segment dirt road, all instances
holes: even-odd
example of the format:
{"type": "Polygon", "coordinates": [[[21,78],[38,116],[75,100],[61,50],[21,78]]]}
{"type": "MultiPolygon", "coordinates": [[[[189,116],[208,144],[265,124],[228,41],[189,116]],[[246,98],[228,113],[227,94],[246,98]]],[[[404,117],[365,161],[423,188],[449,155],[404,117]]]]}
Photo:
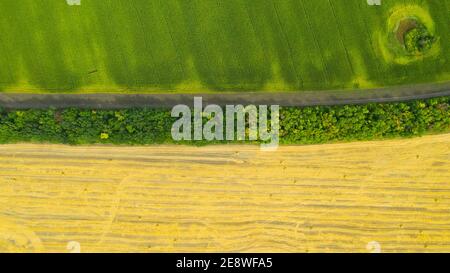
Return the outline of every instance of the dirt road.
{"type": "Polygon", "coordinates": [[[425,84],[362,90],[333,90],[290,92],[232,92],[200,94],[184,94],[180,93],[164,94],[110,94],[106,93],[78,94],[55,94],[0,93],[0,107],[12,109],[25,109],[34,108],[39,109],[52,107],[57,108],[66,108],[70,107],[104,109],[120,109],[142,107],[172,107],[179,104],[192,106],[195,96],[202,96],[204,104],[233,105],[265,105],[298,106],[334,105],[357,104],[362,104],[374,102],[395,102],[438,97],[443,96],[450,96],[450,82],[445,83],[425,84]]]}

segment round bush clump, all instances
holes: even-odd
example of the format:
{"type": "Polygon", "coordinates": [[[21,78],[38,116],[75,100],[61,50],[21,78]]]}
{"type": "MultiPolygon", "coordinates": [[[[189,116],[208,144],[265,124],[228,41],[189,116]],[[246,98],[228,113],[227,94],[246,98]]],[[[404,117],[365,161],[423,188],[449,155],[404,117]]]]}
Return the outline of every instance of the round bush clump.
{"type": "Polygon", "coordinates": [[[436,39],[428,30],[426,27],[419,23],[418,22],[418,26],[410,30],[404,34],[404,45],[406,50],[409,54],[418,55],[422,54],[431,49],[436,39]]]}

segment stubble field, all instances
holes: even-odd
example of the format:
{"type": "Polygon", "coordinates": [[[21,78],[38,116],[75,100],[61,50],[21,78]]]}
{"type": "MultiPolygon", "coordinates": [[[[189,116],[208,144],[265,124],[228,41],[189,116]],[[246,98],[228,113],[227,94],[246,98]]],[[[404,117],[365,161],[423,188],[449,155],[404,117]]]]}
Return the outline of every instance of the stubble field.
{"type": "Polygon", "coordinates": [[[54,145],[0,145],[0,251],[66,252],[70,250],[85,252],[309,252],[365,252],[377,250],[384,252],[450,252],[449,194],[450,190],[450,135],[445,134],[413,139],[306,146],[284,146],[274,153],[261,152],[256,146],[227,146],[189,147],[183,146],[109,147],[105,146],[77,147],[54,145]]]}

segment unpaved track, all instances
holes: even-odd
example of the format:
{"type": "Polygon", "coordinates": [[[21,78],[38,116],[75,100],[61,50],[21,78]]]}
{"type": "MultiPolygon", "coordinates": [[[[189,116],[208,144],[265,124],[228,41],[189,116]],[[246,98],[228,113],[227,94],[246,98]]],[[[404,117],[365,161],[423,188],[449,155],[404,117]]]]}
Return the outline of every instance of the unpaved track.
{"type": "Polygon", "coordinates": [[[450,134],[413,139],[326,145],[300,146],[286,146],[273,153],[261,152],[257,146],[220,146],[196,147],[178,146],[114,147],[104,146],[76,147],[57,145],[0,145],[0,251],[36,251],[67,252],[68,243],[74,241],[81,245],[81,251],[126,251],[147,252],[170,251],[194,252],[213,251],[255,251],[296,252],[319,251],[366,252],[368,242],[377,241],[384,252],[414,251],[423,252],[450,252],[450,134]]]}
{"type": "Polygon", "coordinates": [[[172,107],[179,104],[192,106],[194,97],[199,96],[203,97],[204,104],[235,105],[241,104],[248,105],[310,106],[325,105],[363,104],[373,102],[389,102],[406,101],[416,99],[423,99],[444,96],[450,96],[450,82],[445,83],[427,84],[363,90],[343,90],[284,92],[247,92],[225,93],[193,94],[111,94],[107,93],[89,94],[32,94],[22,93],[18,94],[8,93],[0,93],[0,107],[12,109],[24,109],[35,108],[39,109],[52,107],[57,108],[66,108],[71,107],[105,109],[119,109],[139,107],[172,107]]]}

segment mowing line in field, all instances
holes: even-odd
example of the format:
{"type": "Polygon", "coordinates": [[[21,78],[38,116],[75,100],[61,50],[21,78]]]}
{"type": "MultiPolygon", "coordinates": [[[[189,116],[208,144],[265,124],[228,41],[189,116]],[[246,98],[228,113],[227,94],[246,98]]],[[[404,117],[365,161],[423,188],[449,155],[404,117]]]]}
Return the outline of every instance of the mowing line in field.
{"type": "Polygon", "coordinates": [[[310,18],[307,11],[303,1],[302,1],[298,4],[302,6],[302,9],[304,13],[308,27],[310,30],[314,38],[315,46],[319,49],[320,55],[322,62],[324,70],[323,72],[325,76],[325,79],[328,85],[331,81],[331,79],[328,70],[328,66],[324,59],[323,55],[323,51],[320,45],[316,36],[316,34],[312,27],[310,18]]]}
{"type": "MultiPolygon", "coordinates": [[[[150,43],[149,42],[146,33],[147,33],[144,27],[143,21],[142,21],[139,9],[138,9],[134,3],[134,2],[131,1],[130,3],[136,14],[136,18],[138,21],[142,35],[144,43],[148,49],[149,48],[151,49],[148,51],[150,58],[149,62],[151,60],[156,68],[155,57],[153,51],[152,53],[151,47],[149,47],[150,43]]],[[[157,76],[158,74],[159,82],[162,82],[161,72],[157,69],[155,69],[157,76]]]]}
{"type": "Polygon", "coordinates": [[[315,34],[323,56],[327,64],[330,80],[330,85],[336,88],[343,87],[340,79],[345,79],[345,81],[351,81],[352,76],[346,59],[340,56],[344,56],[345,52],[340,43],[334,40],[335,36],[331,36],[330,33],[337,33],[338,31],[335,23],[333,23],[328,19],[333,16],[330,5],[327,1],[317,2],[307,1],[303,1],[305,7],[309,15],[309,19],[311,23],[312,30],[315,34]],[[320,20],[326,15],[327,20],[320,20]]]}
{"type": "MultiPolygon", "coordinates": [[[[365,5],[361,2],[358,2],[357,7],[359,11],[358,14],[364,14],[362,21],[364,25],[364,27],[363,25],[365,31],[363,31],[366,35],[367,39],[370,43],[370,54],[373,60],[377,58],[374,46],[374,42],[371,33],[369,30],[367,19],[363,10],[363,9],[367,7],[362,5],[365,5]]],[[[378,74],[378,77],[384,77],[385,73],[383,72],[382,74],[380,64],[381,63],[377,62],[375,64],[376,70],[378,74]]]]}
{"type": "Polygon", "coordinates": [[[248,1],[244,1],[244,6],[245,12],[249,20],[250,24],[252,28],[252,31],[254,35],[254,39],[258,41],[258,43],[262,49],[264,58],[265,58],[266,62],[266,63],[270,63],[270,61],[267,47],[263,42],[260,36],[257,32],[255,26],[255,21],[254,23],[253,18],[250,14],[249,8],[248,1]]]}
{"type": "Polygon", "coordinates": [[[187,78],[187,75],[185,71],[184,66],[181,60],[181,55],[179,49],[180,48],[176,45],[174,37],[172,31],[172,29],[167,19],[167,9],[166,2],[164,2],[161,0],[159,2],[161,6],[162,6],[164,10],[162,14],[162,18],[163,17],[166,24],[166,26],[172,42],[172,45],[176,52],[179,65],[183,75],[183,78],[187,78]]]}
{"type": "Polygon", "coordinates": [[[293,53],[292,48],[290,44],[289,39],[285,32],[284,28],[279,16],[277,6],[276,8],[275,0],[271,0],[272,2],[273,7],[277,20],[279,26],[284,39],[286,42],[288,48],[289,56],[293,70],[296,75],[297,81],[299,81],[300,85],[296,84],[299,86],[303,87],[304,83],[304,82],[301,75],[297,70],[293,60],[293,53]],[[300,78],[300,79],[298,78],[299,76],[300,78]]]}
{"type": "Polygon", "coordinates": [[[331,0],[328,0],[328,2],[331,8],[335,22],[336,22],[339,35],[339,40],[341,44],[344,49],[346,57],[346,59],[350,68],[351,73],[354,78],[355,76],[355,71],[352,64],[348,51],[348,50],[342,38],[343,37],[343,33],[341,23],[339,19],[336,15],[335,9],[333,4],[331,0]]]}

